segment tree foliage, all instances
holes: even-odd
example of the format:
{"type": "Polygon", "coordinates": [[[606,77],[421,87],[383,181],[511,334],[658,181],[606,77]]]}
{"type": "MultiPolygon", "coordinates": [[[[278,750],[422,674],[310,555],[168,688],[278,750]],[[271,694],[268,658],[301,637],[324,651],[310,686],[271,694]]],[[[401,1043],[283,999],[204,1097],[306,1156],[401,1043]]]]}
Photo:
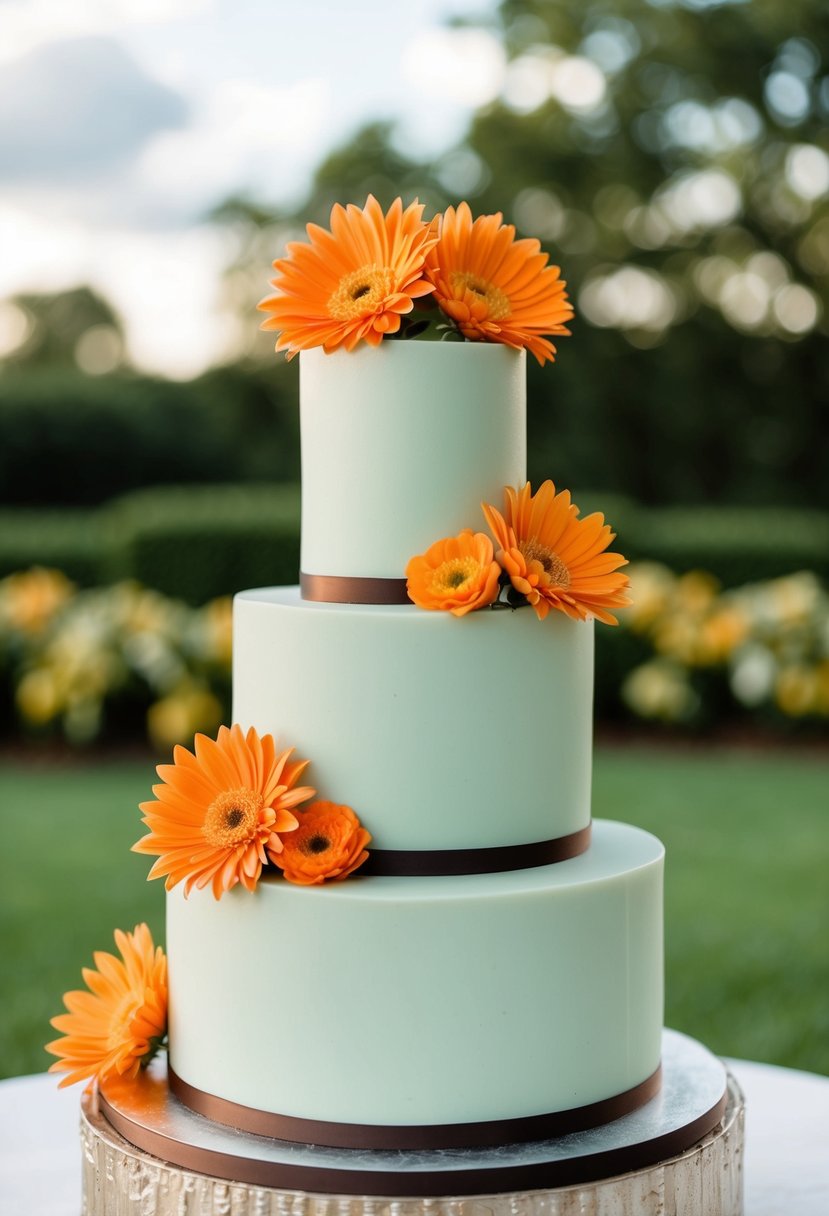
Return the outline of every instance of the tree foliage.
{"type": "Polygon", "coordinates": [[[108,371],[118,367],[122,360],[123,335],[121,322],[109,303],[88,286],[52,293],[24,293],[12,298],[8,304],[18,315],[21,326],[21,339],[17,347],[6,356],[5,363],[14,369],[45,366],[72,369],[85,359],[106,358],[108,371]]]}
{"type": "Polygon", "coordinates": [[[502,0],[494,27],[508,59],[500,98],[476,114],[465,141],[428,165],[410,158],[391,124],[371,124],[320,164],[309,198],[295,214],[266,217],[236,205],[233,220],[250,234],[241,263],[248,277],[254,256],[264,266],[307,219],[326,223],[332,202],[419,195],[431,210],[466,196],[476,213],[501,211],[522,235],[536,236],[565,271],[577,309],[572,338],[563,340],[555,369],[530,368],[530,475],[632,495],[644,502],[829,503],[829,363],[824,356],[829,258],[829,11],[822,0],[684,0],[502,0]]]}

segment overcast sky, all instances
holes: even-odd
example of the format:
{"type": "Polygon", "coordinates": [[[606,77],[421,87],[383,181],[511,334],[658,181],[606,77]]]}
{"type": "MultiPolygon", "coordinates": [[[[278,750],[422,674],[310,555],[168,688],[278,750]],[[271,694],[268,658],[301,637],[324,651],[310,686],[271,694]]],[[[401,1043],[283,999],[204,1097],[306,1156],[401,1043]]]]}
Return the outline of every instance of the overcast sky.
{"type": "MultiPolygon", "coordinates": [[[[51,291],[89,282],[111,300],[126,321],[131,355],[143,369],[188,376],[226,353],[231,332],[218,307],[218,282],[228,254],[225,238],[202,220],[208,209],[232,193],[246,193],[264,200],[299,200],[319,158],[369,118],[399,117],[408,146],[435,154],[462,134],[474,107],[496,96],[503,79],[503,55],[497,42],[483,31],[447,31],[447,17],[491,13],[495,0],[52,0],[3,0],[0,4],[0,299],[21,291],[51,291]]],[[[14,341],[16,318],[0,304],[0,353],[14,341]]]]}

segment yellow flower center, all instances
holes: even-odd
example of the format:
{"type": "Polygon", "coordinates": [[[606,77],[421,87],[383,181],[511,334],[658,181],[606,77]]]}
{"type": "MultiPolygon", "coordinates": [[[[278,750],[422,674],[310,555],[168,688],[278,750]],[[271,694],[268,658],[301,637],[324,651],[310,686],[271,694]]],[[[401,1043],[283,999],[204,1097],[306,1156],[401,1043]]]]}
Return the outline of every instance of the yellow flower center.
{"type": "Polygon", "coordinates": [[[432,582],[433,589],[437,594],[460,590],[471,579],[475,577],[479,570],[479,563],[471,556],[447,560],[435,569],[432,582]]]}
{"type": "Polygon", "coordinates": [[[203,834],[208,843],[217,848],[228,848],[249,840],[254,836],[260,813],[264,804],[262,795],[246,787],[224,792],[218,796],[208,808],[202,829],[203,834]]]}
{"type": "Polygon", "coordinates": [[[343,276],[336,290],[329,299],[327,305],[330,315],[338,321],[346,322],[358,319],[376,312],[387,298],[395,292],[395,276],[390,268],[371,264],[362,267],[343,276]]]}
{"type": "Polygon", "coordinates": [[[528,562],[535,560],[541,564],[551,583],[562,588],[570,587],[571,579],[569,569],[557,554],[539,541],[535,536],[520,543],[518,547],[528,562]]]}
{"type": "Polygon", "coordinates": [[[467,290],[487,303],[487,318],[496,321],[502,320],[511,313],[511,305],[508,296],[496,285],[469,271],[455,270],[449,276],[452,289],[456,298],[460,299],[467,290]]]}

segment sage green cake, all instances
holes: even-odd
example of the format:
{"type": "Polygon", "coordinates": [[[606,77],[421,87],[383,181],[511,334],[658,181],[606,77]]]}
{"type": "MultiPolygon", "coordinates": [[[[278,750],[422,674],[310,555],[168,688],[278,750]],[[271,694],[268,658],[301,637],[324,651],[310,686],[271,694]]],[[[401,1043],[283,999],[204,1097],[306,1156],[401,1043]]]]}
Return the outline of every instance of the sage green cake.
{"type": "Polygon", "coordinates": [[[384,342],[379,348],[300,355],[303,481],[302,588],[266,588],[237,595],[234,613],[234,722],[272,735],[312,761],[306,777],[320,797],[351,805],[372,836],[370,863],[342,882],[300,887],[266,871],[254,892],[238,886],[216,901],[208,889],[167,896],[171,1069],[184,1101],[196,1093],[226,1120],[250,1127],[260,1115],[313,1124],[318,1143],[349,1144],[348,1128],[361,1128],[357,1143],[371,1146],[392,1129],[422,1129],[429,1144],[464,1143],[462,1128],[485,1126],[487,1144],[541,1133],[544,1118],[590,1109],[597,1120],[619,1114],[618,1101],[642,1102],[658,1085],[663,1012],[662,845],[646,832],[614,822],[591,823],[593,624],[553,612],[541,622],[531,610],[480,611],[461,618],[399,602],[330,602],[325,588],[399,584],[410,557],[464,526],[482,530],[481,501],[500,503],[504,486],[526,481],[525,355],[500,344],[384,342]]]}

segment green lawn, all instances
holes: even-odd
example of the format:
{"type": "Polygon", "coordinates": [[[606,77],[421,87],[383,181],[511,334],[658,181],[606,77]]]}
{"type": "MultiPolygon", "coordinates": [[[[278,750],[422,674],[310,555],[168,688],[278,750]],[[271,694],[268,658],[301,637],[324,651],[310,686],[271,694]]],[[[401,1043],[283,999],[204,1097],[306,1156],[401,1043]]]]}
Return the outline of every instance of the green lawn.
{"type": "MultiPolygon", "coordinates": [[[[667,1023],[702,1040],[717,1052],[829,1073],[829,764],[819,758],[784,752],[668,751],[633,747],[597,749],[593,813],[638,824],[660,835],[669,851],[666,879],[667,1023]]],[[[145,882],[149,859],[130,853],[129,847],[142,830],[135,804],[151,795],[152,764],[133,761],[64,766],[5,763],[0,774],[0,813],[4,837],[0,862],[0,1076],[39,1071],[49,1064],[41,1044],[53,1035],[47,1019],[60,1010],[63,990],[80,986],[80,968],[89,963],[93,949],[112,949],[112,930],[145,919],[163,941],[163,886],[145,882]]]]}

